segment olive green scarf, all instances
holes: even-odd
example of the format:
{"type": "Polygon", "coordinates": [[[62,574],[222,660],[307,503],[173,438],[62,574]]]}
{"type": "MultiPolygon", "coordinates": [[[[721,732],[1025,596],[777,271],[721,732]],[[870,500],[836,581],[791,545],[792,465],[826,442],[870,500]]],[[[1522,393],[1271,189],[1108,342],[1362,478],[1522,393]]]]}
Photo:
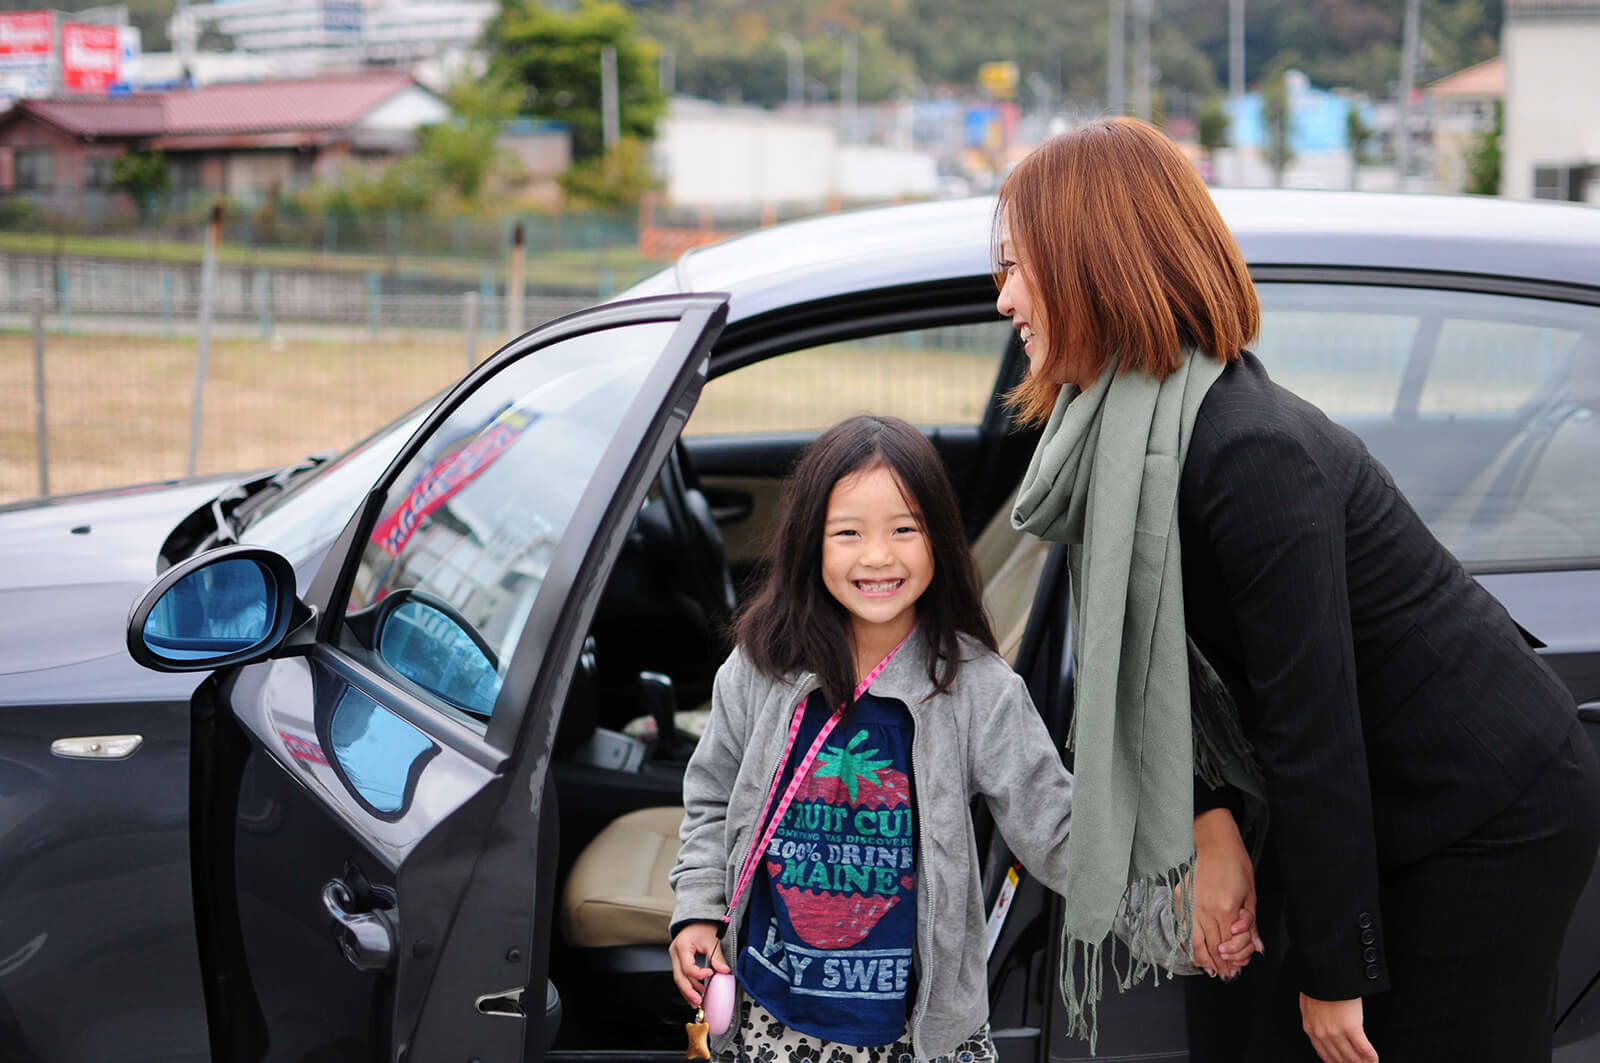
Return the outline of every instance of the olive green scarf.
{"type": "MultiPolygon", "coordinates": [[[[1164,381],[1140,372],[1118,373],[1115,359],[1086,391],[1068,385],[1057,401],[1024,479],[1011,519],[1015,527],[1067,545],[1074,606],[1075,705],[1070,737],[1076,782],[1065,899],[1061,980],[1071,1032],[1095,1042],[1097,1003],[1101,994],[1102,950],[1115,924],[1131,942],[1163,939],[1145,924],[1162,918],[1175,886],[1194,864],[1193,790],[1196,771],[1213,784],[1223,779],[1258,798],[1262,791],[1230,697],[1186,635],[1177,506],[1180,473],[1199,406],[1224,364],[1192,351],[1164,381]]],[[[1170,956],[1135,955],[1117,981],[1125,989],[1155,967],[1187,971],[1192,919],[1185,892],[1170,956]]]]}

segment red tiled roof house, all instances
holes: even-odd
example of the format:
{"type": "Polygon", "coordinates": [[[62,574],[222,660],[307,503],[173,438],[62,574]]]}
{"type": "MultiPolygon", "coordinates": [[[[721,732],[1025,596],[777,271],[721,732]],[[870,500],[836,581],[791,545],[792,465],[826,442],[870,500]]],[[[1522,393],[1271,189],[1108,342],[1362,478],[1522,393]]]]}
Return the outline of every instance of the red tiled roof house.
{"type": "Polygon", "coordinates": [[[159,150],[167,154],[175,192],[207,191],[249,201],[274,186],[285,192],[337,174],[345,162],[390,158],[414,150],[418,128],[450,117],[445,103],[404,75],[385,73],[277,82],[217,84],[194,90],[104,99],[23,100],[0,118],[0,192],[46,193],[66,204],[109,186],[112,160],[128,150],[159,150]]]}

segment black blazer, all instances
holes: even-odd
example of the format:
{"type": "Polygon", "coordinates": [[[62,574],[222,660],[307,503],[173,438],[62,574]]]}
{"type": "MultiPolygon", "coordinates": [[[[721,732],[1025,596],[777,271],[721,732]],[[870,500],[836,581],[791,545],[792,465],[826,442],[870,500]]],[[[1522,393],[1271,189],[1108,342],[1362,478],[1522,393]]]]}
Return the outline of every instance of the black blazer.
{"type": "Polygon", "coordinates": [[[1292,973],[1301,991],[1320,999],[1346,999],[1383,990],[1388,986],[1378,882],[1386,870],[1442,849],[1509,805],[1534,779],[1575,724],[1574,698],[1525,641],[1507,611],[1436,540],[1361,441],[1313,406],[1272,382],[1259,361],[1248,353],[1224,371],[1201,404],[1180,480],[1179,517],[1187,630],[1234,695],[1265,776],[1270,819],[1265,860],[1276,860],[1285,892],[1292,973]]]}

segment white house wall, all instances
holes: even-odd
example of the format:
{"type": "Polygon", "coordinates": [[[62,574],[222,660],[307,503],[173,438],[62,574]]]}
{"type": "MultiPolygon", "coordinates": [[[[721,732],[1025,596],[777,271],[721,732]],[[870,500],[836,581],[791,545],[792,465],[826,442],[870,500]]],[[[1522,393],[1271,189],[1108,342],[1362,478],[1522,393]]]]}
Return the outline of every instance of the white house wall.
{"type": "MultiPolygon", "coordinates": [[[[1597,61],[1600,57],[1600,15],[1547,20],[1507,19],[1502,38],[1506,62],[1505,129],[1502,147],[1502,194],[1511,198],[1532,199],[1535,167],[1600,164],[1600,110],[1597,106],[1597,61]]],[[[1591,183],[1590,196],[1596,195],[1591,183]]]]}
{"type": "Polygon", "coordinates": [[[836,130],[824,123],[783,118],[755,108],[719,106],[701,101],[674,99],[668,115],[659,124],[656,152],[669,200],[679,206],[717,208],[756,208],[768,203],[820,203],[833,194],[838,148],[836,130]]]}
{"type": "Polygon", "coordinates": [[[401,91],[363,116],[358,128],[375,132],[414,132],[422,126],[439,123],[450,117],[450,110],[444,102],[425,89],[414,86],[401,91]]]}

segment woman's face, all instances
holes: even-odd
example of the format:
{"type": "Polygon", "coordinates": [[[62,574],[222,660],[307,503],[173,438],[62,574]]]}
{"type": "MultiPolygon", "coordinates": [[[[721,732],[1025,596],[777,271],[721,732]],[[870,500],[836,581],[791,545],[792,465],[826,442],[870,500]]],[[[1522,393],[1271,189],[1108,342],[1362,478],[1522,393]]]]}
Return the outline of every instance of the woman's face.
{"type": "Polygon", "coordinates": [[[1009,222],[1002,221],[999,267],[1004,275],[1004,281],[997,299],[997,311],[1011,319],[1013,328],[1018,329],[1029,364],[1029,373],[1037,377],[1041,375],[1048,344],[1044,334],[1041,309],[1036,302],[1029,276],[1028,264],[1018,261],[1018,251],[1012,237],[1009,222]]]}

